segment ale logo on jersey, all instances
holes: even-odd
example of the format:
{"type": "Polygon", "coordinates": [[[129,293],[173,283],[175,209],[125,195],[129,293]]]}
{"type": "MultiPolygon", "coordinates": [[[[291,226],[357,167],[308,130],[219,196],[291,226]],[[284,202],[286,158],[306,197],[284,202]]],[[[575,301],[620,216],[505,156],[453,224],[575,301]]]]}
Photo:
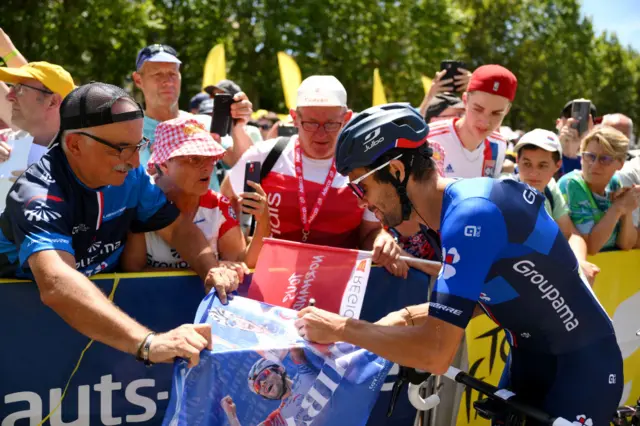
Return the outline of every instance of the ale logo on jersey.
{"type": "Polygon", "coordinates": [[[457,264],[460,260],[460,256],[456,247],[444,250],[444,265],[441,271],[443,278],[446,279],[453,277],[456,273],[456,269],[453,265],[457,264]]]}
{"type": "Polygon", "coordinates": [[[57,202],[64,202],[62,198],[51,195],[33,196],[25,205],[24,215],[29,222],[38,221],[50,222],[58,219],[62,216],[61,213],[55,211],[50,207],[48,206],[47,201],[49,200],[57,202]],[[39,199],[44,199],[44,201],[31,208],[28,207],[32,202],[39,199]]]}
{"type": "Polygon", "coordinates": [[[573,426],[593,426],[593,422],[591,418],[587,418],[585,414],[576,416],[577,420],[573,422],[573,426]]]}

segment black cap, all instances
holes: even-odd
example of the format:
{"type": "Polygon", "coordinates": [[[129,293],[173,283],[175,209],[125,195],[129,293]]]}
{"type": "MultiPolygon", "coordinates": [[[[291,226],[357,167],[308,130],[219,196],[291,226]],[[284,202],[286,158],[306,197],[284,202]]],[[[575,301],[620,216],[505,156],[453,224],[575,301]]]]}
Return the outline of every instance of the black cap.
{"type": "Polygon", "coordinates": [[[216,89],[221,90],[233,96],[234,95],[242,91],[239,85],[231,80],[222,80],[215,85],[211,85],[204,88],[204,91],[208,93],[211,96],[213,96],[216,89]]]}
{"type": "Polygon", "coordinates": [[[143,108],[125,91],[121,88],[113,85],[97,82],[92,82],[75,89],[66,96],[60,107],[60,129],[55,141],[58,141],[64,131],[93,127],[144,118],[143,108]],[[112,113],[112,107],[118,100],[125,100],[135,106],[137,110],[116,114],[112,113]]]}
{"type": "Polygon", "coordinates": [[[211,114],[213,113],[214,103],[213,99],[209,98],[200,103],[198,111],[198,114],[211,114]]]}
{"type": "Polygon", "coordinates": [[[442,93],[437,95],[432,98],[428,104],[427,109],[425,115],[425,121],[429,122],[430,119],[437,117],[444,111],[448,108],[459,108],[463,109],[465,107],[463,101],[455,95],[446,93],[442,93]]]}
{"type": "MultiPolygon", "coordinates": [[[[561,115],[561,117],[566,118],[571,118],[572,116],[572,106],[575,101],[584,101],[584,99],[575,99],[566,103],[562,110],[561,115]]],[[[597,111],[596,107],[592,102],[590,105],[590,113],[594,121],[597,115],[597,111]]]]}

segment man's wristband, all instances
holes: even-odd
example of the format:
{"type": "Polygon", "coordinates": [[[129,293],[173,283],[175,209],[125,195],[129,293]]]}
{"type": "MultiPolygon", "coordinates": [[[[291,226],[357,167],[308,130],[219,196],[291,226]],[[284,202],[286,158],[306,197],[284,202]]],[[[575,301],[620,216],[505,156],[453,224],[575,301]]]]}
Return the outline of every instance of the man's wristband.
{"type": "Polygon", "coordinates": [[[146,366],[150,366],[153,364],[149,359],[150,348],[151,342],[156,333],[150,332],[145,338],[140,345],[136,354],[136,360],[143,362],[146,366]]]}
{"type": "Polygon", "coordinates": [[[19,52],[18,50],[14,48],[14,49],[5,56],[2,57],[3,61],[6,63],[8,63],[8,61],[17,56],[18,56],[19,52]]]}

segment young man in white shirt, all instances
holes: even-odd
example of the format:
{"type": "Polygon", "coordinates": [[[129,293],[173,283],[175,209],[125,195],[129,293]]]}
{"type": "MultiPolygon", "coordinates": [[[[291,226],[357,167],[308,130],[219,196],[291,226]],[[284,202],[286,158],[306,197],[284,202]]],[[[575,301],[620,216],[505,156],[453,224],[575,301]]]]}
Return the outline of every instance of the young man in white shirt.
{"type": "Polygon", "coordinates": [[[500,65],[485,65],[475,70],[471,77],[467,91],[462,98],[465,105],[465,113],[464,117],[430,123],[429,141],[439,143],[445,150],[444,171],[446,177],[459,177],[468,178],[485,176],[490,177],[499,177],[505,160],[506,140],[497,132],[510,109],[517,89],[517,79],[513,73],[500,65]]]}

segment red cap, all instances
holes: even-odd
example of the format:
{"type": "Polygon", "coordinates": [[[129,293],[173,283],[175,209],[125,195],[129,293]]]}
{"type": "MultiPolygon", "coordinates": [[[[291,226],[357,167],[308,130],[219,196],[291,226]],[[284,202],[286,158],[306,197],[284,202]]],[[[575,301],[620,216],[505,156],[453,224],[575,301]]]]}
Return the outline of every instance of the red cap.
{"type": "Polygon", "coordinates": [[[513,73],[500,65],[491,64],[478,67],[472,75],[466,92],[480,91],[501,96],[506,98],[513,103],[517,87],[517,79],[513,73]]]}

